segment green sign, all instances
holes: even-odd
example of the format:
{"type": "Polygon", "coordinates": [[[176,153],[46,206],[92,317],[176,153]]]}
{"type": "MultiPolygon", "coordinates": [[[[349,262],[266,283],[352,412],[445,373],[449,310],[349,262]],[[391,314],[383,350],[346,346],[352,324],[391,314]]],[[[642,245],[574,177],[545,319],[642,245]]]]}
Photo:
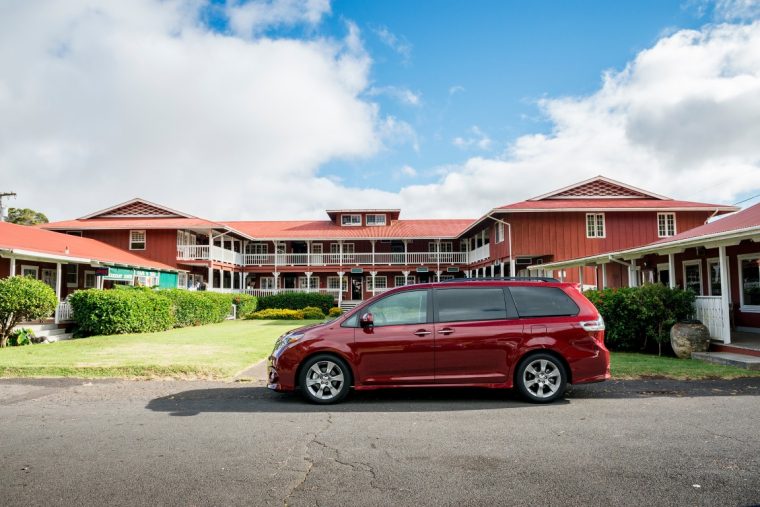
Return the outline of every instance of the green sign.
{"type": "Polygon", "coordinates": [[[350,272],[353,274],[360,274],[364,272],[363,268],[352,268],[350,272]]]}
{"type": "Polygon", "coordinates": [[[458,267],[448,267],[446,272],[455,273],[460,271],[460,268],[458,267]]]}
{"type": "Polygon", "coordinates": [[[421,273],[426,273],[429,271],[427,267],[417,267],[416,270],[416,272],[421,273]]]}
{"type": "Polygon", "coordinates": [[[103,278],[110,280],[125,280],[132,281],[134,277],[134,270],[127,268],[109,267],[109,274],[103,278]]]}

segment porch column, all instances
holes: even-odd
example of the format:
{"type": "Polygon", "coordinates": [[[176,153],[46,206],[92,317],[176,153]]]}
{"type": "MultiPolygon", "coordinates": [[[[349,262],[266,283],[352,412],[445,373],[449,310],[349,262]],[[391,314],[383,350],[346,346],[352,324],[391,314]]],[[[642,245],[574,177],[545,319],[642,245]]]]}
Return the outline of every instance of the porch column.
{"type": "Polygon", "coordinates": [[[280,273],[275,271],[274,273],[273,271],[274,281],[274,294],[278,294],[279,292],[279,279],[280,273]]]}
{"type": "Polygon", "coordinates": [[[601,265],[602,275],[602,289],[606,289],[607,287],[607,263],[605,263],[601,265]]]}
{"type": "Polygon", "coordinates": [[[224,272],[222,268],[219,269],[220,280],[219,287],[220,289],[224,289],[224,272]]]}
{"type": "MultiPolygon", "coordinates": [[[[311,254],[311,249],[310,251],[311,245],[311,241],[307,241],[306,243],[307,249],[307,260],[306,265],[309,266],[310,266],[311,254]]],[[[307,282],[308,284],[308,279],[307,282]]]]}
{"type": "MultiPolygon", "coordinates": [[[[371,278],[372,282],[372,295],[374,296],[376,293],[375,278],[376,280],[377,271],[370,271],[371,278]]],[[[374,249],[374,240],[373,242],[373,251],[374,249]]]]}
{"type": "Polygon", "coordinates": [[[408,283],[408,278],[410,271],[406,270],[408,271],[402,271],[402,275],[404,276],[404,281],[403,285],[407,285],[408,283]]]}
{"type": "MultiPolygon", "coordinates": [[[[374,266],[375,264],[375,246],[376,240],[372,240],[370,241],[371,245],[371,265],[374,266]]],[[[374,294],[374,274],[373,276],[373,296],[374,294]]]]}
{"type": "Polygon", "coordinates": [[[210,260],[209,263],[207,277],[207,289],[212,289],[213,287],[213,269],[211,265],[211,264],[210,260]]]}
{"type": "Polygon", "coordinates": [[[436,281],[439,282],[441,281],[441,277],[442,271],[438,270],[437,272],[436,270],[436,281]]]}
{"type": "Polygon", "coordinates": [[[404,265],[409,265],[408,260],[408,243],[407,245],[408,240],[404,239],[406,240],[403,240],[404,250],[404,265]]]}
{"type": "Polygon", "coordinates": [[[563,269],[559,270],[559,277],[561,282],[564,282],[565,280],[565,271],[566,270],[563,269]]]}
{"type": "Polygon", "coordinates": [[[10,260],[10,267],[9,276],[11,277],[16,276],[16,261],[15,257],[11,256],[9,260],[10,260]]]}
{"type": "Polygon", "coordinates": [[[510,275],[511,277],[515,277],[516,275],[516,264],[515,260],[511,257],[510,258],[510,275]]]}
{"type": "Polygon", "coordinates": [[[62,265],[59,261],[56,265],[56,274],[55,291],[57,300],[61,302],[61,287],[62,269],[62,265]]]}
{"type": "Polygon", "coordinates": [[[578,268],[579,272],[579,283],[581,287],[581,291],[585,290],[584,289],[584,266],[581,266],[578,268]]]}
{"type": "Polygon", "coordinates": [[[726,254],[726,246],[719,246],[719,262],[720,272],[721,294],[722,331],[721,331],[723,343],[731,343],[730,313],[730,298],[729,277],[728,260],[726,254]]]}
{"type": "Polygon", "coordinates": [[[343,242],[342,240],[338,240],[339,248],[339,265],[342,266],[343,264],[343,242]]]}
{"type": "Polygon", "coordinates": [[[436,269],[438,273],[440,270],[440,262],[441,244],[440,239],[436,239],[436,269]]]}
{"type": "MultiPolygon", "coordinates": [[[[342,280],[345,273],[344,271],[341,271],[337,272],[339,280],[338,304],[338,307],[341,307],[342,302],[343,298],[343,291],[342,280]]],[[[342,251],[342,244],[341,246],[341,253],[342,251]]]]}
{"type": "Polygon", "coordinates": [[[668,254],[669,283],[669,287],[672,289],[676,287],[676,274],[675,270],[674,253],[668,254]]]}
{"type": "Polygon", "coordinates": [[[306,280],[306,292],[311,292],[311,287],[310,280],[313,273],[314,272],[305,272],[306,280]]]}
{"type": "Polygon", "coordinates": [[[505,264],[502,260],[500,263],[500,276],[503,278],[507,277],[506,276],[504,270],[505,264]]]}
{"type": "Polygon", "coordinates": [[[245,289],[244,283],[245,273],[241,270],[239,274],[239,287],[243,292],[245,289]]]}
{"type": "Polygon", "coordinates": [[[637,287],[636,272],[636,264],[635,260],[631,260],[628,269],[628,287],[637,287]]]}

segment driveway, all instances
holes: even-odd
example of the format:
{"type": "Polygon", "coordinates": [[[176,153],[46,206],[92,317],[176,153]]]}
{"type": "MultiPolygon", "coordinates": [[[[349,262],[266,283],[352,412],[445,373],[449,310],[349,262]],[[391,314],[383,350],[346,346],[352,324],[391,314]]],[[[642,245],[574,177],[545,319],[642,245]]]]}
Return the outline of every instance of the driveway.
{"type": "Polygon", "coordinates": [[[475,390],[417,390],[353,394],[345,404],[327,408],[306,405],[296,395],[279,395],[252,383],[87,381],[67,380],[0,380],[0,417],[4,429],[0,442],[0,505],[484,505],[536,504],[543,505],[752,505],[760,501],[760,379],[694,382],[664,381],[621,381],[574,388],[565,401],[547,406],[528,405],[506,392],[475,390]]]}

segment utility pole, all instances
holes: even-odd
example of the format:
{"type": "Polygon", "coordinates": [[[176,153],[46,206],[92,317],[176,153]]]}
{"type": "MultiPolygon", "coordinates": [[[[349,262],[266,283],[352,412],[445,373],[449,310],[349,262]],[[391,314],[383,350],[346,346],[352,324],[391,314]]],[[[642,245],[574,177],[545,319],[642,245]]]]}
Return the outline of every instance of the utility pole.
{"type": "Polygon", "coordinates": [[[6,217],[6,213],[4,203],[4,199],[11,197],[15,197],[18,195],[14,192],[0,192],[0,222],[5,221],[6,217]]]}

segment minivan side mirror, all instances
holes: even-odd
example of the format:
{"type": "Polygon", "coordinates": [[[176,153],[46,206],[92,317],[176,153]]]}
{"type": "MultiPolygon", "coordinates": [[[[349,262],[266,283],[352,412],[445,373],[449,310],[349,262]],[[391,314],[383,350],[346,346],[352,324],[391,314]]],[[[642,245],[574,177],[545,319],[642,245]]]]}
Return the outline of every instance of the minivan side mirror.
{"type": "Polygon", "coordinates": [[[374,319],[372,313],[366,313],[361,316],[360,320],[360,324],[362,328],[370,328],[374,326],[374,319]]]}

